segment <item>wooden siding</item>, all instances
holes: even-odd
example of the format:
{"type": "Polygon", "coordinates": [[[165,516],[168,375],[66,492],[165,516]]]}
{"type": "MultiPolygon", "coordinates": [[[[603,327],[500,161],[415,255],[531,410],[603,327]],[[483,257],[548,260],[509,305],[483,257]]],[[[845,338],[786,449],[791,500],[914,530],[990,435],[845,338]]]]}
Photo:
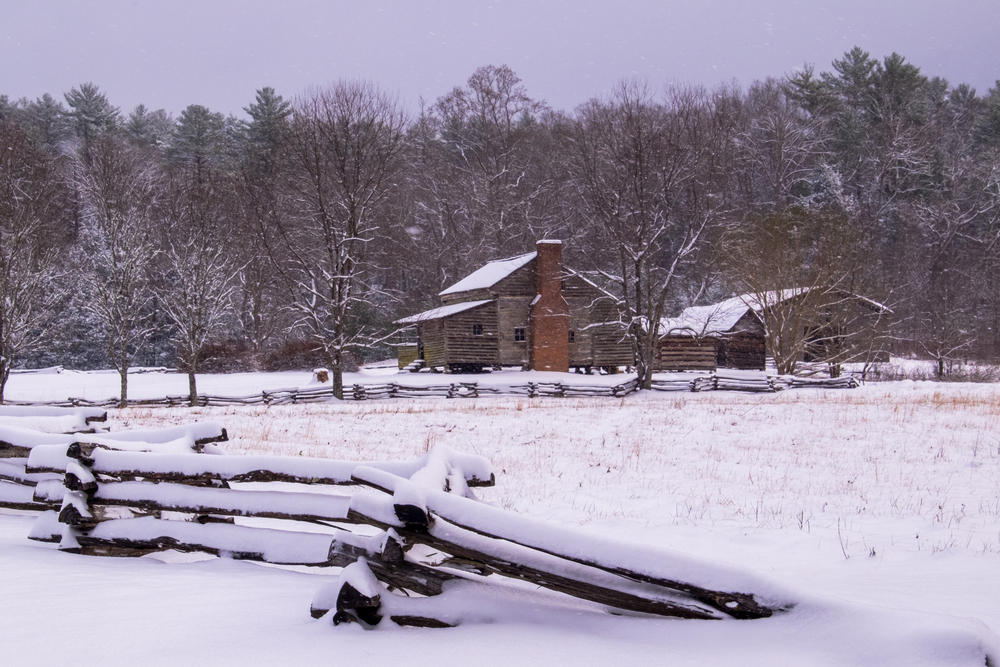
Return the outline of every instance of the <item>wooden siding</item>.
{"type": "Polygon", "coordinates": [[[706,370],[716,370],[716,340],[709,338],[697,338],[686,336],[669,336],[661,339],[657,344],[657,349],[654,370],[663,371],[706,370]]]}
{"type": "Polygon", "coordinates": [[[529,322],[530,299],[525,296],[516,296],[504,295],[497,298],[498,305],[499,363],[508,366],[523,366],[528,364],[530,327],[529,322]],[[514,328],[524,328],[526,335],[524,341],[514,341],[514,328]]]}
{"type": "Polygon", "coordinates": [[[748,310],[726,333],[728,335],[743,333],[753,334],[763,336],[764,334],[764,327],[759,315],[752,310],[748,310]]]}
{"type": "Polygon", "coordinates": [[[422,322],[418,326],[420,341],[423,351],[423,356],[426,367],[435,368],[445,366],[447,362],[446,355],[444,322],[440,319],[422,322]]]}
{"type": "Polygon", "coordinates": [[[457,342],[455,346],[449,345],[449,363],[477,363],[489,365],[525,366],[528,362],[528,352],[530,341],[530,330],[529,317],[530,303],[536,294],[535,268],[538,260],[535,258],[489,288],[460,292],[442,297],[442,301],[447,304],[483,299],[495,299],[496,303],[489,328],[484,330],[484,334],[493,331],[492,346],[471,346],[457,342]],[[526,333],[526,341],[514,341],[514,328],[524,328],[526,333]],[[472,359],[474,348],[483,353],[479,358],[472,359]],[[450,352],[453,348],[457,351],[461,349],[461,359],[450,352]]]}
{"type": "Polygon", "coordinates": [[[450,316],[442,319],[444,326],[445,352],[445,367],[454,364],[477,364],[492,366],[499,363],[499,354],[497,320],[497,305],[495,301],[450,316]],[[481,325],[482,335],[475,335],[473,325],[481,325]]]}
{"type": "Polygon", "coordinates": [[[498,296],[519,297],[527,297],[529,301],[537,294],[536,273],[537,259],[533,259],[526,264],[495,284],[490,289],[491,294],[498,296]]]}
{"type": "Polygon", "coordinates": [[[566,277],[563,284],[563,295],[569,307],[570,321],[568,329],[574,333],[574,342],[569,344],[569,367],[594,367],[594,329],[591,328],[593,312],[593,305],[599,294],[593,287],[576,275],[571,275],[566,277]]]}
{"type": "Polygon", "coordinates": [[[734,334],[719,341],[717,356],[717,363],[719,367],[752,370],[765,370],[766,346],[763,334],[751,333],[747,332],[734,334]]]}
{"type": "Polygon", "coordinates": [[[493,298],[493,294],[489,290],[485,289],[469,290],[463,291],[441,296],[442,305],[449,305],[457,303],[462,303],[479,300],[487,300],[493,298]]]}
{"type": "Polygon", "coordinates": [[[610,296],[595,290],[597,297],[591,309],[592,332],[593,366],[601,367],[635,366],[635,352],[632,340],[623,329],[619,321],[619,314],[616,305],[610,296]]]}
{"type": "Polygon", "coordinates": [[[397,358],[398,368],[402,369],[414,361],[419,358],[419,346],[416,344],[401,344],[397,346],[397,358]]]}

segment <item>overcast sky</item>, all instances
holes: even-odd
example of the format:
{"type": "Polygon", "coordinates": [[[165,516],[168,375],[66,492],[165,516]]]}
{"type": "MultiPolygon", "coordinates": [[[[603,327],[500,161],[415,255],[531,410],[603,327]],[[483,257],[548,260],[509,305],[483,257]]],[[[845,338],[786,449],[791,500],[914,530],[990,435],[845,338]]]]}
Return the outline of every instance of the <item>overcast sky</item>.
{"type": "Polygon", "coordinates": [[[758,78],[783,75],[808,62],[829,71],[830,62],[857,44],[878,58],[897,51],[927,74],[943,76],[952,83],[968,82],[983,94],[1000,79],[1000,0],[769,0],[760,2],[729,0],[653,0],[612,2],[603,0],[412,0],[322,0],[101,0],[0,0],[0,94],[34,99],[47,91],[57,97],[83,82],[94,81],[123,112],[140,103],[177,113],[192,102],[243,117],[242,108],[253,101],[255,90],[270,85],[286,98],[341,78],[367,78],[396,93],[413,109],[421,96],[430,102],[465,81],[477,66],[507,64],[519,74],[531,95],[556,108],[570,110],[589,98],[606,93],[621,77],[638,75],[657,85],[670,81],[713,85],[734,79],[744,85],[758,78]]]}

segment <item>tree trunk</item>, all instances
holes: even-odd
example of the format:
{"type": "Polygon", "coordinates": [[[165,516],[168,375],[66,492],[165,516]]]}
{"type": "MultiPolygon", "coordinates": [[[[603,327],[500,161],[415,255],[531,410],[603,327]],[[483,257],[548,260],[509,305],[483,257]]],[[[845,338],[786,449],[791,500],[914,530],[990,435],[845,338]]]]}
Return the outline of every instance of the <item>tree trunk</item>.
{"type": "Polygon", "coordinates": [[[127,407],[127,374],[128,370],[127,353],[123,347],[119,362],[120,386],[120,393],[119,408],[123,408],[127,407]]]}
{"type": "Polygon", "coordinates": [[[196,359],[193,359],[189,365],[188,373],[189,395],[190,406],[195,408],[198,404],[198,396],[196,384],[196,367],[197,363],[196,359]]]}
{"type": "Polygon", "coordinates": [[[653,336],[640,332],[635,335],[636,343],[636,363],[637,379],[639,384],[639,388],[649,390],[651,387],[653,368],[653,360],[655,353],[655,339],[653,336]]]}
{"type": "Polygon", "coordinates": [[[339,400],[343,400],[343,373],[342,354],[340,350],[336,350],[332,356],[331,372],[332,376],[333,392],[334,397],[339,400]]]}
{"type": "Polygon", "coordinates": [[[0,405],[4,405],[4,395],[6,383],[8,381],[10,372],[10,365],[8,364],[6,359],[0,359],[0,405]]]}

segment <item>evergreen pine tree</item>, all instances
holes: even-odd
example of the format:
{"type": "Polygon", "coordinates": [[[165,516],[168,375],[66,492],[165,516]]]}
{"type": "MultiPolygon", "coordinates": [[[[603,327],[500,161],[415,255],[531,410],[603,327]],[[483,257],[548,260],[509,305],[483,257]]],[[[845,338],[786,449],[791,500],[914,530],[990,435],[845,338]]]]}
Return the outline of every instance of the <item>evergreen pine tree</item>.
{"type": "Polygon", "coordinates": [[[173,162],[193,169],[196,181],[200,183],[206,169],[221,162],[225,155],[227,142],[226,119],[221,113],[213,112],[201,105],[193,104],[183,110],[178,119],[172,143],[167,152],[173,162]]]}
{"type": "Polygon", "coordinates": [[[149,111],[142,103],[133,109],[125,123],[124,129],[133,142],[143,146],[163,148],[169,143],[174,131],[174,123],[172,117],[164,110],[149,111]]]}
{"type": "Polygon", "coordinates": [[[985,110],[976,128],[976,140],[981,145],[1000,149],[1000,79],[995,86],[989,90],[985,100],[985,110]]]}
{"type": "Polygon", "coordinates": [[[111,105],[104,94],[99,91],[98,86],[89,82],[80,85],[64,95],[67,103],[72,110],[67,113],[67,117],[71,120],[72,128],[76,135],[82,142],[82,154],[85,164],[89,164],[91,155],[91,148],[97,137],[106,132],[116,129],[120,120],[120,113],[118,108],[111,105]]]}

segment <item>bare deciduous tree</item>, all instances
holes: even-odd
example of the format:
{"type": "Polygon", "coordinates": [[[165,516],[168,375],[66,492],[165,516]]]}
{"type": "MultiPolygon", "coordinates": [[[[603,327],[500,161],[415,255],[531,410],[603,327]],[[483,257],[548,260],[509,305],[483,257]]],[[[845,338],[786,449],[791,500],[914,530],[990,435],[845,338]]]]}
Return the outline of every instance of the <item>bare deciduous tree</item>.
{"type": "Polygon", "coordinates": [[[156,165],[145,152],[114,136],[104,136],[95,141],[92,147],[89,164],[78,163],[78,187],[84,198],[84,222],[81,232],[81,246],[87,273],[84,280],[87,294],[86,306],[101,323],[110,361],[120,376],[120,406],[127,405],[128,370],[134,358],[153,330],[152,314],[154,295],[148,278],[155,251],[149,228],[158,177],[156,165]]]}
{"type": "Polygon", "coordinates": [[[803,361],[825,362],[835,377],[842,363],[871,358],[885,342],[888,309],[864,296],[871,288],[868,261],[858,232],[849,218],[841,212],[813,211],[795,206],[777,213],[755,214],[731,230],[726,237],[726,262],[732,284],[745,294],[763,320],[767,348],[779,374],[794,374],[803,361]]]}
{"type": "Polygon", "coordinates": [[[607,244],[594,263],[605,266],[601,273],[620,297],[619,308],[624,329],[634,342],[641,387],[650,388],[660,323],[684,267],[704,243],[706,231],[727,214],[720,191],[733,123],[721,100],[699,90],[672,90],[664,104],[656,100],[646,84],[633,80],[620,83],[608,100],[591,100],[579,110],[575,136],[577,178],[594,231],[607,244]]]}
{"type": "Polygon", "coordinates": [[[272,251],[283,260],[274,264],[296,293],[294,305],[300,323],[323,352],[332,368],[334,396],[343,398],[344,352],[364,342],[366,333],[352,317],[370,287],[366,254],[382,223],[381,214],[392,186],[403,145],[406,118],[395,100],[368,82],[340,81],[329,88],[313,92],[296,100],[288,134],[288,173],[284,215],[271,216],[274,233],[272,251]]]}
{"type": "Polygon", "coordinates": [[[177,353],[188,375],[190,405],[195,406],[198,401],[196,375],[204,348],[214,336],[218,336],[221,328],[232,311],[236,269],[228,242],[230,226],[224,193],[227,182],[203,170],[199,172],[189,169],[176,178],[166,193],[169,199],[166,224],[166,236],[160,255],[165,275],[156,292],[161,308],[174,325],[172,338],[177,347],[177,353]]]}
{"type": "Polygon", "coordinates": [[[536,156],[532,155],[531,144],[539,129],[538,117],[546,109],[543,104],[530,98],[514,71],[506,66],[488,66],[477,68],[464,87],[458,87],[437,101],[433,109],[434,140],[441,144],[447,181],[434,184],[427,192],[431,196],[427,203],[441,213],[460,219],[467,245],[478,250],[479,260],[492,259],[519,251],[534,240],[531,236],[536,229],[544,226],[544,205],[549,185],[537,172],[536,156]]]}

